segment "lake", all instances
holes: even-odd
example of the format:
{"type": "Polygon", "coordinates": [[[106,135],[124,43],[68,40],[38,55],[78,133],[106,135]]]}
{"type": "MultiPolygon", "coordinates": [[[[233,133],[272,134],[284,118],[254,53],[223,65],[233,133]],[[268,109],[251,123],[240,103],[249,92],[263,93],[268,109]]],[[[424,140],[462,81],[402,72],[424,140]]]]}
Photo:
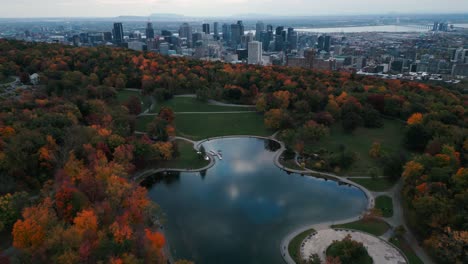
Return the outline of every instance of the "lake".
{"type": "Polygon", "coordinates": [[[356,187],[341,185],[334,181],[286,173],[274,165],[273,160],[279,144],[272,141],[254,138],[231,138],[206,141],[203,145],[206,150],[221,151],[224,160],[217,160],[215,165],[204,173],[175,173],[155,175],[142,182],[149,190],[149,195],[152,200],[159,204],[167,219],[165,230],[174,259],[189,259],[199,263],[283,263],[279,248],[281,240],[289,233],[302,226],[327,221],[335,221],[361,214],[366,209],[367,199],[364,193],[356,187]]]}

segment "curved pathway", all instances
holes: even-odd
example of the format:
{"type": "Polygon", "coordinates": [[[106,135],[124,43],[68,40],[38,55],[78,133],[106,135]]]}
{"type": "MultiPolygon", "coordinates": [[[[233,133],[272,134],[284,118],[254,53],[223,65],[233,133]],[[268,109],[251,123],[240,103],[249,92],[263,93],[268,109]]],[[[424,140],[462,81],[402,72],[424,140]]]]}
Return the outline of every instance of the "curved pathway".
{"type": "MultiPolygon", "coordinates": [[[[233,114],[250,113],[256,113],[256,111],[220,111],[218,112],[174,112],[174,114],[233,114]]],[[[140,116],[155,116],[160,115],[157,113],[153,113],[145,112],[139,115],[140,116]]]]}
{"type": "MultiPolygon", "coordinates": [[[[255,107],[255,105],[249,105],[233,104],[220,102],[212,99],[209,99],[208,102],[209,104],[213,105],[230,107],[249,108],[255,107]]],[[[196,94],[183,94],[181,95],[176,95],[173,97],[179,97],[192,98],[196,98],[196,94]]]]}

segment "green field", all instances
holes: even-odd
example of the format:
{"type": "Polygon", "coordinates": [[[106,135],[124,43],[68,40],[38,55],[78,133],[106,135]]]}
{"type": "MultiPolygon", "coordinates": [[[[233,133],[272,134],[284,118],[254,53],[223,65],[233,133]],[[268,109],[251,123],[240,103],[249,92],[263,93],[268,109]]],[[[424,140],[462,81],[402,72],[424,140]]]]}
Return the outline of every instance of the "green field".
{"type": "Polygon", "coordinates": [[[391,153],[403,150],[402,142],[403,140],[403,126],[399,121],[391,120],[384,120],[384,126],[381,128],[372,129],[361,127],[358,128],[351,134],[344,132],[341,123],[334,124],[330,130],[330,135],[323,138],[313,146],[308,147],[317,153],[319,149],[324,149],[335,153],[339,152],[340,145],[344,145],[348,151],[356,152],[356,160],[351,167],[341,173],[351,176],[367,176],[371,168],[377,169],[379,175],[383,175],[382,166],[380,166],[377,160],[373,159],[369,156],[369,149],[374,142],[381,142],[382,150],[391,153]]]}
{"type": "Polygon", "coordinates": [[[172,108],[174,112],[217,112],[238,111],[255,111],[255,108],[245,107],[222,106],[214,105],[200,101],[195,98],[189,97],[174,97],[173,99],[163,102],[156,104],[154,111],[158,113],[161,107],[168,107],[172,108]]]}
{"type": "Polygon", "coordinates": [[[406,256],[409,262],[409,264],[423,264],[423,262],[415,253],[411,247],[406,241],[407,240],[395,238],[391,238],[390,241],[390,242],[401,250],[403,251],[403,252],[406,256]]]}
{"type": "MultiPolygon", "coordinates": [[[[260,114],[248,112],[250,113],[218,114],[176,114],[175,122],[177,134],[194,140],[199,140],[216,136],[237,135],[248,135],[269,136],[275,132],[265,129],[263,122],[263,116],[260,114]]],[[[155,116],[143,116],[137,120],[137,131],[147,131],[147,124],[153,120],[155,116]]]]}
{"type": "Polygon", "coordinates": [[[385,222],[381,220],[377,219],[368,219],[364,220],[361,220],[345,224],[337,225],[333,225],[332,228],[336,228],[353,229],[363,231],[372,234],[376,236],[380,236],[387,232],[389,230],[390,226],[385,222]]]}
{"type": "Polygon", "coordinates": [[[393,202],[391,197],[384,195],[380,196],[378,196],[375,201],[375,208],[381,210],[383,218],[384,217],[392,217],[393,215],[393,202]]]}
{"type": "Polygon", "coordinates": [[[371,191],[380,192],[385,191],[393,187],[395,183],[391,181],[386,178],[382,178],[372,179],[371,178],[367,179],[357,178],[348,178],[351,180],[361,185],[367,189],[371,191]]]}
{"type": "Polygon", "coordinates": [[[302,170],[304,169],[299,166],[298,166],[294,160],[295,159],[290,159],[286,160],[280,160],[280,164],[286,167],[287,168],[295,170],[302,170]]]}
{"type": "Polygon", "coordinates": [[[186,141],[180,140],[176,141],[178,148],[179,154],[180,155],[173,160],[158,163],[158,166],[165,168],[180,169],[193,169],[202,168],[208,165],[209,161],[204,160],[195,150],[192,143],[186,141]]]}
{"type": "Polygon", "coordinates": [[[301,233],[295,237],[291,240],[288,246],[288,250],[289,254],[293,260],[297,263],[302,263],[303,261],[300,256],[300,249],[302,241],[309,235],[315,231],[314,229],[310,229],[301,233]]]}
{"type": "Polygon", "coordinates": [[[142,111],[143,111],[149,108],[151,104],[151,100],[149,96],[144,96],[140,94],[142,93],[135,91],[123,90],[117,92],[117,99],[119,103],[124,103],[129,100],[132,96],[135,96],[139,98],[143,103],[142,107],[142,111]]]}

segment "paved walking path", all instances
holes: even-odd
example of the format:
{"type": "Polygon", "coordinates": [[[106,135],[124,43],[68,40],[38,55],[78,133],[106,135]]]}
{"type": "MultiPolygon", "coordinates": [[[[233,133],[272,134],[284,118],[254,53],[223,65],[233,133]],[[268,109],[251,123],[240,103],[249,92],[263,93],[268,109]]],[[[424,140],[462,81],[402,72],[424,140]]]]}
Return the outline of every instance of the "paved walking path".
{"type": "Polygon", "coordinates": [[[386,241],[373,235],[358,231],[350,231],[342,229],[327,229],[323,230],[320,230],[312,234],[303,241],[300,251],[302,257],[307,257],[313,254],[317,254],[321,259],[322,261],[326,261],[326,249],[336,240],[343,240],[347,235],[351,236],[352,240],[363,243],[366,248],[369,255],[373,260],[373,263],[384,264],[401,264],[408,263],[403,253],[401,252],[395,247],[386,241]]]}
{"type": "MultiPolygon", "coordinates": [[[[174,112],[174,114],[212,114],[232,114],[251,113],[256,113],[256,111],[220,111],[216,112],[174,112]]],[[[139,115],[142,116],[156,116],[159,114],[157,113],[153,113],[145,112],[139,115]]]]}

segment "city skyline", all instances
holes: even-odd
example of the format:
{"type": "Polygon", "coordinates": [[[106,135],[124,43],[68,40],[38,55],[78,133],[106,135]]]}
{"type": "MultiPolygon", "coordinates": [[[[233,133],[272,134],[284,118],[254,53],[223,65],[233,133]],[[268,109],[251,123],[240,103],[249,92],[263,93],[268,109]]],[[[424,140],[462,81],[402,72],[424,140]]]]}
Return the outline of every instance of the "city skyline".
{"type": "Polygon", "coordinates": [[[381,1],[361,0],[351,1],[331,0],[324,4],[316,0],[292,0],[287,2],[276,0],[220,0],[215,2],[203,0],[194,3],[188,0],[176,0],[172,1],[164,0],[84,0],[80,1],[70,0],[45,0],[41,1],[25,0],[4,2],[0,11],[0,18],[24,18],[47,17],[105,17],[128,16],[147,16],[151,13],[162,13],[179,14],[191,17],[224,17],[255,13],[276,16],[313,16],[347,14],[352,15],[362,14],[415,13],[468,13],[468,1],[462,0],[450,0],[442,2],[431,0],[426,0],[415,2],[410,2],[402,0],[396,0],[391,2],[381,1]]]}

